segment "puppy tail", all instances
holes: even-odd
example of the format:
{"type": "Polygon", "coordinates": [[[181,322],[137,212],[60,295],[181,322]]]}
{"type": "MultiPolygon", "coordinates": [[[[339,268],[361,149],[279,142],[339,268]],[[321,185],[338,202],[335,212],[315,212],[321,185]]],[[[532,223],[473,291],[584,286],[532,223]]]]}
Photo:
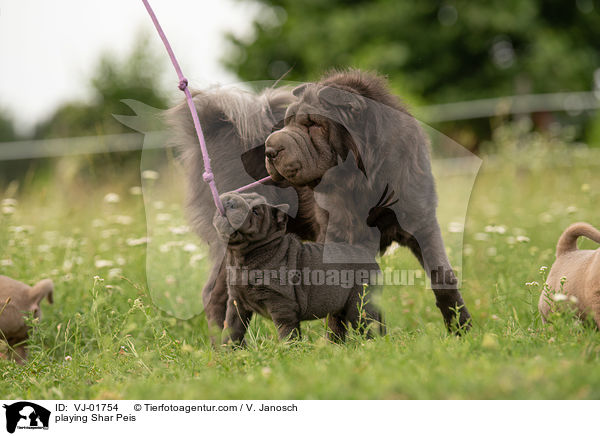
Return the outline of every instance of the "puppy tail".
{"type": "Polygon", "coordinates": [[[557,257],[565,253],[577,250],[577,240],[580,236],[584,236],[599,244],[600,244],[600,231],[595,228],[591,225],[587,223],[579,222],[581,223],[575,223],[569,226],[563,233],[559,239],[557,246],[556,255],[557,257]]]}
{"type": "Polygon", "coordinates": [[[39,304],[44,297],[47,297],[49,303],[52,304],[53,302],[53,292],[54,288],[53,283],[50,279],[44,279],[31,288],[30,294],[31,298],[34,303],[39,304]]]}

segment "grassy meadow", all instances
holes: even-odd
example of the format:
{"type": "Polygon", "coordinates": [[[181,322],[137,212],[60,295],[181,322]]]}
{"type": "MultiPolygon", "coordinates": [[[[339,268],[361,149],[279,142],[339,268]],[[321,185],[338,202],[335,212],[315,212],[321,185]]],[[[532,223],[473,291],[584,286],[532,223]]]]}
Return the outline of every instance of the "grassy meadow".
{"type": "MultiPolygon", "coordinates": [[[[31,284],[48,276],[55,282],[55,305],[42,304],[42,321],[32,323],[29,363],[24,366],[0,359],[0,397],[8,399],[127,399],[150,398],[181,399],[571,399],[600,398],[600,336],[594,327],[565,315],[556,317],[551,324],[543,325],[536,310],[545,268],[552,265],[557,238],[568,224],[583,220],[599,226],[598,207],[600,200],[600,154],[533,134],[522,137],[500,132],[495,138],[498,153],[485,157],[469,201],[462,254],[462,292],[475,323],[470,333],[460,338],[446,333],[432,293],[421,286],[387,286],[382,299],[389,334],[368,341],[354,333],[343,346],[325,341],[323,322],[303,323],[303,340],[293,344],[278,343],[273,323],[255,317],[249,333],[249,345],[245,350],[214,349],[209,345],[204,315],[196,315],[208,263],[203,246],[186,230],[179,195],[150,200],[141,195],[138,169],[123,171],[97,169],[93,180],[82,181],[65,169],[32,174],[24,183],[5,185],[0,193],[3,203],[0,218],[0,273],[31,284]],[[152,262],[146,275],[146,254],[161,253],[182,269],[173,273],[160,261],[152,262]],[[149,276],[156,285],[149,290],[149,276]]],[[[382,268],[415,269],[419,266],[406,249],[400,248],[381,258],[382,268]]],[[[445,235],[457,234],[449,224],[455,218],[439,213],[445,235]]],[[[440,193],[451,200],[454,186],[451,180],[439,185],[440,193]]],[[[143,185],[160,182],[149,172],[143,185]]]]}

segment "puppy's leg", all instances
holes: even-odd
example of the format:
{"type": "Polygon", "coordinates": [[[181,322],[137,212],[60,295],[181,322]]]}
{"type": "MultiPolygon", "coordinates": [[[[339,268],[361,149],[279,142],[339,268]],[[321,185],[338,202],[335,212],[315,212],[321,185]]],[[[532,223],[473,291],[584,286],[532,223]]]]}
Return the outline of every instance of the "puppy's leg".
{"type": "Polygon", "coordinates": [[[299,320],[292,320],[286,319],[284,320],[280,319],[276,320],[274,318],[274,322],[278,330],[278,336],[281,341],[292,340],[296,340],[301,339],[301,335],[300,324],[299,320]]]}
{"type": "Polygon", "coordinates": [[[336,316],[328,315],[326,320],[327,326],[327,337],[329,341],[342,343],[345,341],[346,333],[346,327],[343,322],[342,318],[336,316]]]}
{"type": "Polygon", "coordinates": [[[220,264],[214,264],[208,280],[202,291],[204,309],[209,328],[209,334],[212,344],[216,345],[223,329],[226,316],[228,296],[227,290],[225,260],[220,264]]]}
{"type": "Polygon", "coordinates": [[[374,324],[374,327],[377,327],[381,336],[385,335],[387,331],[384,322],[382,313],[377,306],[368,302],[365,308],[366,316],[368,321],[374,324]]]}
{"type": "Polygon", "coordinates": [[[237,302],[234,298],[229,298],[227,302],[227,307],[226,318],[224,324],[225,328],[223,332],[223,336],[222,343],[225,344],[232,342],[235,344],[244,345],[244,337],[252,316],[253,312],[237,302]]]}
{"type": "Polygon", "coordinates": [[[369,328],[370,322],[381,317],[380,316],[375,309],[373,304],[369,302],[367,294],[362,299],[361,296],[363,292],[362,286],[360,289],[356,289],[353,295],[349,299],[346,305],[345,312],[345,320],[346,327],[351,326],[361,335],[365,335],[367,339],[373,338],[369,328]]]}
{"type": "Polygon", "coordinates": [[[427,227],[416,235],[417,246],[409,245],[418,259],[422,259],[422,263],[426,272],[431,280],[432,288],[436,298],[436,304],[443,316],[447,328],[452,332],[457,327],[461,329],[469,329],[471,324],[471,318],[460,293],[457,288],[458,281],[448,259],[438,223],[434,218],[427,227]],[[459,317],[456,321],[455,311],[458,311],[459,317]]]}
{"type": "Polygon", "coordinates": [[[266,304],[267,310],[273,321],[278,331],[279,339],[283,341],[288,340],[295,340],[301,338],[300,321],[297,311],[289,301],[274,298],[266,304]]]}

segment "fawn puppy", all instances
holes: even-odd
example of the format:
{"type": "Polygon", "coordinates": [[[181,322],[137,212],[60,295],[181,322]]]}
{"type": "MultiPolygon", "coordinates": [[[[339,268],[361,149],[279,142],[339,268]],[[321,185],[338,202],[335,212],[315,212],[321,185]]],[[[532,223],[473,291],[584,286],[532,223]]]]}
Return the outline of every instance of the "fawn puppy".
{"type": "Polygon", "coordinates": [[[53,304],[53,284],[51,280],[47,279],[41,281],[32,287],[8,277],[0,275],[0,340],[6,341],[10,347],[10,357],[22,364],[27,359],[27,349],[24,343],[28,337],[28,327],[25,321],[25,315],[29,313],[36,319],[41,319],[41,313],[40,303],[46,296],[49,303],[53,304]]]}
{"type": "Polygon", "coordinates": [[[561,292],[568,296],[573,296],[577,299],[576,303],[580,316],[584,317],[588,314],[593,316],[596,323],[600,328],[600,249],[592,250],[581,250],[577,248],[577,240],[580,236],[584,236],[600,244],[600,231],[586,223],[575,223],[568,227],[561,236],[558,241],[556,253],[556,259],[549,273],[546,283],[548,285],[541,295],[538,306],[541,315],[545,319],[552,310],[551,303],[552,295],[548,295],[547,289],[556,292],[561,292]]]}

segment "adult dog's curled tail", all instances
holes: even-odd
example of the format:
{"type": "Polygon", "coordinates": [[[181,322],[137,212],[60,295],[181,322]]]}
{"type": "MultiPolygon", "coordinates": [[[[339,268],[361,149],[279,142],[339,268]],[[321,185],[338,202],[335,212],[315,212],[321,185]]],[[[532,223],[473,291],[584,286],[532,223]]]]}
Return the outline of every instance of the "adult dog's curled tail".
{"type": "Polygon", "coordinates": [[[588,223],[581,222],[579,223],[575,223],[569,226],[563,233],[559,239],[557,246],[556,255],[557,257],[565,253],[577,250],[577,240],[580,236],[584,236],[599,244],[600,244],[600,231],[588,223]]]}

